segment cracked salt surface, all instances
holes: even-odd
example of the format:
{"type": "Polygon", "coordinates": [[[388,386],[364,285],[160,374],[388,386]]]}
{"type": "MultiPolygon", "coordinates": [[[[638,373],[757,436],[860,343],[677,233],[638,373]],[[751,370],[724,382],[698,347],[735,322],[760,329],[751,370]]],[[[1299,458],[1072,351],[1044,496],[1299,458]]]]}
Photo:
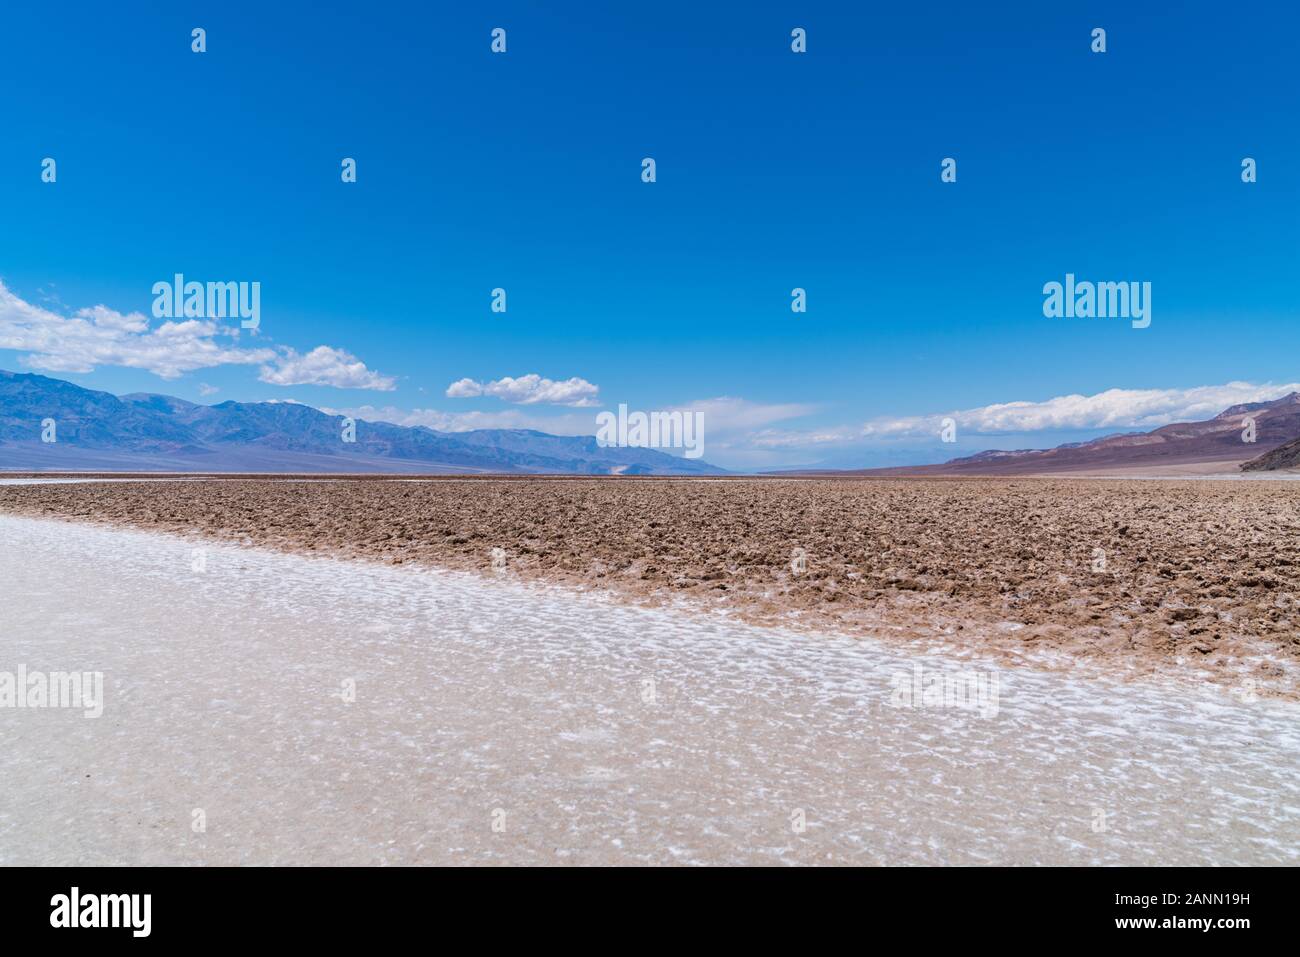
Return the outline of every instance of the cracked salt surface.
{"type": "Polygon", "coordinates": [[[105,674],[105,714],[89,720],[78,710],[0,709],[0,864],[816,863],[947,864],[1295,864],[1300,836],[1300,709],[1294,704],[1016,669],[1001,669],[997,717],[948,708],[891,708],[892,676],[913,667],[960,672],[980,666],[861,640],[821,639],[686,612],[623,606],[602,598],[449,572],[293,556],[125,530],[0,515],[0,670],[99,670],[105,674]],[[191,570],[192,548],[206,549],[206,571],[191,570]],[[342,700],[344,679],[355,680],[355,703],[342,700]],[[191,829],[196,808],[206,815],[206,832],[191,829]],[[807,830],[791,828],[801,809],[807,830]],[[654,704],[642,699],[653,678],[654,704]]]}

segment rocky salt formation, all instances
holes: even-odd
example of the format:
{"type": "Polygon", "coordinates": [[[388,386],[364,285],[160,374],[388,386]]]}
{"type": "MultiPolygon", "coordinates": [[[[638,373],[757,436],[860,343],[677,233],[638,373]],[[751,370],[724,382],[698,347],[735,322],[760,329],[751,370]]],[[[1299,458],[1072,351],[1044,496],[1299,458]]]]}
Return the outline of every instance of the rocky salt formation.
{"type": "Polygon", "coordinates": [[[402,481],[179,480],[0,487],[0,511],[112,522],[233,542],[402,564],[411,562],[604,590],[640,603],[687,602],[761,622],[948,645],[1007,657],[1094,664],[1126,673],[1170,672],[1232,684],[1250,676],[1285,694],[1300,663],[1300,491],[1294,483],[1064,480],[1054,479],[836,480],[518,479],[402,481]]]}

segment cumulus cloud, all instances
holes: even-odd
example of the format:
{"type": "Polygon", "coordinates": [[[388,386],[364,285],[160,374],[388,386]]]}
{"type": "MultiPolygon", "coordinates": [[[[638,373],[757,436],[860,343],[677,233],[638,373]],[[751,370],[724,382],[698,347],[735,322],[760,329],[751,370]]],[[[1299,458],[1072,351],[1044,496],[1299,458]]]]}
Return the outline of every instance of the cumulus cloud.
{"type": "Polygon", "coordinates": [[[579,377],[558,381],[548,379],[535,374],[528,374],[517,378],[505,377],[491,382],[481,383],[469,378],[463,378],[447,386],[446,395],[451,398],[470,398],[484,396],[492,396],[507,402],[526,405],[545,404],[585,407],[597,406],[599,387],[579,377]]]}
{"type": "Polygon", "coordinates": [[[259,364],[275,358],[274,351],[263,348],[239,348],[237,330],[204,320],[165,321],[153,328],[142,313],[123,314],[102,305],[81,309],[67,317],[22,300],[0,282],[0,348],[26,353],[21,362],[31,368],[49,372],[88,373],[101,364],[143,369],[166,379],[174,379],[189,371],[229,364],[259,364]]]}
{"type": "Polygon", "coordinates": [[[1017,401],[934,415],[877,418],[864,424],[860,433],[863,437],[931,437],[939,432],[943,418],[952,417],[963,432],[990,435],[1052,430],[1148,430],[1176,422],[1208,419],[1235,404],[1268,401],[1300,389],[1300,384],[1261,384],[1235,382],[1181,389],[1145,390],[1113,389],[1091,395],[1071,394],[1037,402],[1017,401]]]}
{"type": "Polygon", "coordinates": [[[448,386],[445,393],[448,398],[470,398],[483,396],[483,385],[469,378],[462,378],[448,386]]]}
{"type": "Polygon", "coordinates": [[[368,369],[364,363],[346,351],[322,345],[301,356],[291,348],[284,348],[273,362],[260,368],[259,380],[271,384],[284,386],[307,385],[318,385],[342,388],[393,391],[396,387],[395,379],[368,369]]]}
{"type": "Polygon", "coordinates": [[[88,373],[103,365],[142,369],[170,380],[192,371],[226,365],[261,365],[260,381],[281,385],[319,385],[388,391],[396,387],[393,378],[373,372],[348,352],[322,345],[302,356],[290,348],[242,347],[239,328],[206,319],[167,320],[155,325],[140,312],[124,314],[102,305],[80,309],[66,316],[24,301],[0,282],[0,348],[25,353],[20,360],[25,366],[47,372],[88,373]]]}

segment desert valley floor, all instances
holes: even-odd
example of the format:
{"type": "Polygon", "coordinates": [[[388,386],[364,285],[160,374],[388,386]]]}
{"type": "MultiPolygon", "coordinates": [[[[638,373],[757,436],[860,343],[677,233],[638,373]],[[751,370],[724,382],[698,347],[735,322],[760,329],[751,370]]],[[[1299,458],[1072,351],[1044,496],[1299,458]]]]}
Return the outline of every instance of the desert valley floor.
{"type": "Polygon", "coordinates": [[[1112,671],[1177,673],[1233,685],[1247,678],[1267,694],[1295,695],[1300,671],[1300,484],[1288,482],[1158,481],[1072,479],[828,480],[587,479],[514,478],[504,479],[273,480],[223,479],[0,485],[0,513],[109,523],[296,552],[464,570],[597,589],[634,601],[727,610],[749,621],[923,642],[1007,657],[1098,664],[1112,671]]]}
{"type": "Polygon", "coordinates": [[[1300,727],[1296,685],[1297,485],[1277,482],[1018,480],[981,481],[589,480],[278,481],[198,479],[0,485],[0,577],[5,583],[0,669],[97,670],[106,676],[104,715],[0,708],[6,800],[0,807],[0,863],[836,862],[841,863],[1294,863],[1300,843],[1300,727]],[[992,711],[897,704],[896,680],[919,673],[996,675],[998,698],[992,711]]]}

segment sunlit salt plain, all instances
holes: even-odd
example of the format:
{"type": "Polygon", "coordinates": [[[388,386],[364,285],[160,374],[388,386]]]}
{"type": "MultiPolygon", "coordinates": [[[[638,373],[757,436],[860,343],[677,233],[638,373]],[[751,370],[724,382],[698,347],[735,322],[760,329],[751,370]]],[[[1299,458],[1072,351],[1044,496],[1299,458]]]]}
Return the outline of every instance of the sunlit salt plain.
{"type": "Polygon", "coordinates": [[[623,606],[601,598],[456,573],[291,556],[130,531],[0,515],[0,669],[103,671],[106,704],[97,720],[74,710],[0,708],[0,864],[829,863],[876,864],[1295,864],[1300,846],[1300,708],[1290,704],[1003,667],[995,718],[960,709],[894,707],[891,677],[920,661],[927,670],[972,668],[866,641],[812,637],[681,612],[623,606]]]}

